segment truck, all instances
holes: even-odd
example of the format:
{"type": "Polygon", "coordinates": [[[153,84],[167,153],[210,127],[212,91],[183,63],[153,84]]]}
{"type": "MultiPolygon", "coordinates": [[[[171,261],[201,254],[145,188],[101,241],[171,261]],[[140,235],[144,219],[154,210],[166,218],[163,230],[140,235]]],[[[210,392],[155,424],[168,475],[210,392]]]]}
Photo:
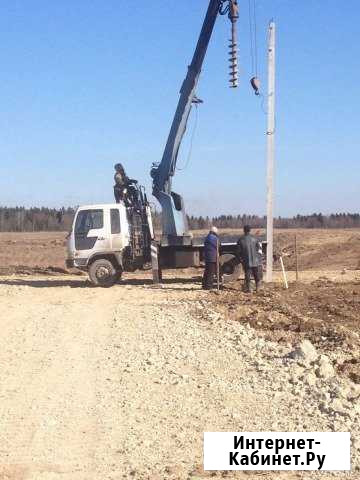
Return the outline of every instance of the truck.
{"type": "MultiPolygon", "coordinates": [[[[210,0],[195,50],[185,78],[180,89],[180,96],[161,161],[152,165],[151,174],[153,185],[152,193],[161,206],[162,231],[160,236],[156,237],[153,226],[151,210],[144,188],[135,183],[131,189],[136,192],[136,201],[129,205],[122,201],[119,203],[81,206],[77,209],[67,243],[67,267],[73,267],[88,272],[90,280],[94,285],[105,287],[113,286],[121,277],[124,272],[152,269],[154,282],[161,282],[163,269],[198,267],[204,258],[204,245],[202,241],[193,237],[189,231],[183,197],[172,190],[172,181],[175,173],[178,154],[185,131],[192,106],[201,102],[196,95],[196,90],[203,63],[217,17],[221,15],[227,15],[231,23],[230,58],[230,87],[237,87],[237,55],[236,24],[238,17],[238,9],[237,0],[210,0]]],[[[236,254],[237,247],[236,242],[221,242],[219,262],[221,280],[225,282],[238,278],[240,271],[240,262],[236,254]]]]}
{"type": "MultiPolygon", "coordinates": [[[[109,287],[119,281],[124,272],[132,272],[152,269],[154,284],[162,281],[162,271],[168,269],[182,269],[190,267],[199,267],[204,260],[204,244],[200,238],[193,238],[190,233],[186,242],[176,244],[157,239],[153,228],[152,217],[150,206],[145,197],[140,210],[133,207],[127,207],[123,202],[110,204],[86,205],[79,207],[76,212],[70,232],[67,239],[67,257],[66,264],[67,268],[75,268],[87,272],[91,283],[96,286],[109,287]]],[[[239,277],[241,265],[236,254],[237,245],[235,241],[222,242],[220,247],[219,258],[220,277],[222,282],[226,283],[239,277]]]]}

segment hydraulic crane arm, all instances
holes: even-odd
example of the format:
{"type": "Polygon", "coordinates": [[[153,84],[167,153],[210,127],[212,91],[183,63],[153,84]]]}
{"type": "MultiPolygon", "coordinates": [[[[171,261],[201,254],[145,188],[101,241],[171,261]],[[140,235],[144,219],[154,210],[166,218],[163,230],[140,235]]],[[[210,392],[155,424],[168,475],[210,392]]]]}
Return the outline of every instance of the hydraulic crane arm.
{"type": "Polygon", "coordinates": [[[180,90],[180,96],[160,165],[153,165],[151,172],[153,180],[153,194],[158,200],[162,208],[163,238],[166,237],[168,242],[184,243],[188,234],[187,222],[182,197],[171,190],[172,178],[174,176],[178,154],[182,139],[186,130],[188,120],[192,106],[196,101],[196,89],[204,59],[218,14],[228,14],[232,24],[232,38],[230,46],[231,62],[231,77],[230,81],[233,87],[237,86],[237,72],[236,51],[235,24],[238,17],[237,0],[210,0],[209,4],[194,54],[185,79],[180,90]],[[179,237],[183,238],[182,242],[179,237]]]}

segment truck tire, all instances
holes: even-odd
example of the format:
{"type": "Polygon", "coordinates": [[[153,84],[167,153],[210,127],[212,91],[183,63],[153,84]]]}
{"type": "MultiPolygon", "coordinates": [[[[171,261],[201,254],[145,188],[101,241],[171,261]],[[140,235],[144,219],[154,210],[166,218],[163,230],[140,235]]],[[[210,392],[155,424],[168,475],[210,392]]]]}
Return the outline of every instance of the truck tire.
{"type": "Polygon", "coordinates": [[[98,259],[93,262],[90,266],[88,272],[90,280],[93,285],[107,288],[113,286],[121,277],[121,271],[117,270],[116,269],[110,260],[104,259],[98,259]]]}
{"type": "Polygon", "coordinates": [[[229,253],[220,255],[220,271],[222,279],[222,283],[225,284],[230,282],[235,281],[239,278],[241,270],[241,265],[238,261],[235,255],[229,253]]]}

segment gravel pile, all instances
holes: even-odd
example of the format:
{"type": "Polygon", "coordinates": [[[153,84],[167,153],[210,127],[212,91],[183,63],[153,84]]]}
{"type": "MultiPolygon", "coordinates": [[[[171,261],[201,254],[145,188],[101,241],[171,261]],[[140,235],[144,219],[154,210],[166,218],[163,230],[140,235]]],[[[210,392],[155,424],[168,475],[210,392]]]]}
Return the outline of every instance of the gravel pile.
{"type": "MultiPolygon", "coordinates": [[[[211,473],[202,471],[202,437],[204,431],[351,431],[353,438],[359,438],[359,390],[357,385],[336,375],[330,358],[319,354],[308,340],[300,344],[283,346],[265,340],[249,326],[229,321],[210,307],[206,295],[201,292],[189,293],[183,301],[173,294],[168,294],[165,301],[160,289],[153,294],[150,317],[148,304],[142,306],[142,315],[136,315],[126,330],[127,341],[119,345],[113,363],[115,367],[114,375],[120,382],[119,397],[120,415],[124,427],[123,446],[119,452],[124,460],[124,478],[155,479],[176,479],[207,478],[211,473]],[[134,450],[142,453],[134,457],[134,450]]],[[[269,478],[318,478],[318,473],[261,473],[269,478]]],[[[359,458],[358,443],[353,444],[353,473],[348,477],[356,478],[359,458]]],[[[114,328],[120,328],[125,317],[119,307],[114,328]]],[[[338,476],[345,478],[346,474],[321,473],[323,479],[338,476]]],[[[229,473],[225,478],[242,478],[246,472],[229,473]]],[[[221,478],[221,472],[210,475],[221,478]]]]}

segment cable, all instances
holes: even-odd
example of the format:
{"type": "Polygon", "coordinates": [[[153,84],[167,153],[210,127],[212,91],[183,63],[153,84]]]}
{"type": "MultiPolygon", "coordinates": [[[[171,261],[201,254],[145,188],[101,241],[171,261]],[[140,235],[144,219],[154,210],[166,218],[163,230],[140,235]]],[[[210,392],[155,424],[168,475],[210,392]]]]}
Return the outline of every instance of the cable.
{"type": "Polygon", "coordinates": [[[265,96],[261,93],[258,94],[260,100],[261,98],[261,102],[260,107],[263,113],[266,115],[268,114],[267,110],[266,110],[264,105],[265,101],[265,96]]]}
{"type": "Polygon", "coordinates": [[[195,119],[193,128],[191,136],[189,150],[186,161],[183,167],[176,167],[176,170],[181,171],[185,170],[188,166],[189,165],[192,154],[193,146],[193,142],[197,128],[198,120],[198,106],[199,105],[195,104],[195,109],[196,107],[195,114],[195,119]]]}
{"type": "Polygon", "coordinates": [[[258,75],[258,56],[257,33],[257,25],[256,4],[256,0],[248,0],[248,9],[249,23],[250,45],[250,52],[252,67],[252,75],[257,78],[258,75]]]}
{"type": "Polygon", "coordinates": [[[257,36],[257,25],[256,6],[256,0],[253,0],[253,8],[254,28],[254,39],[255,59],[255,75],[257,78],[258,74],[258,55],[257,36]]]}
{"type": "Polygon", "coordinates": [[[248,5],[249,23],[250,43],[250,52],[252,67],[252,74],[254,74],[254,67],[255,63],[254,60],[254,55],[253,36],[252,20],[251,9],[251,0],[248,0],[248,5]]]}

